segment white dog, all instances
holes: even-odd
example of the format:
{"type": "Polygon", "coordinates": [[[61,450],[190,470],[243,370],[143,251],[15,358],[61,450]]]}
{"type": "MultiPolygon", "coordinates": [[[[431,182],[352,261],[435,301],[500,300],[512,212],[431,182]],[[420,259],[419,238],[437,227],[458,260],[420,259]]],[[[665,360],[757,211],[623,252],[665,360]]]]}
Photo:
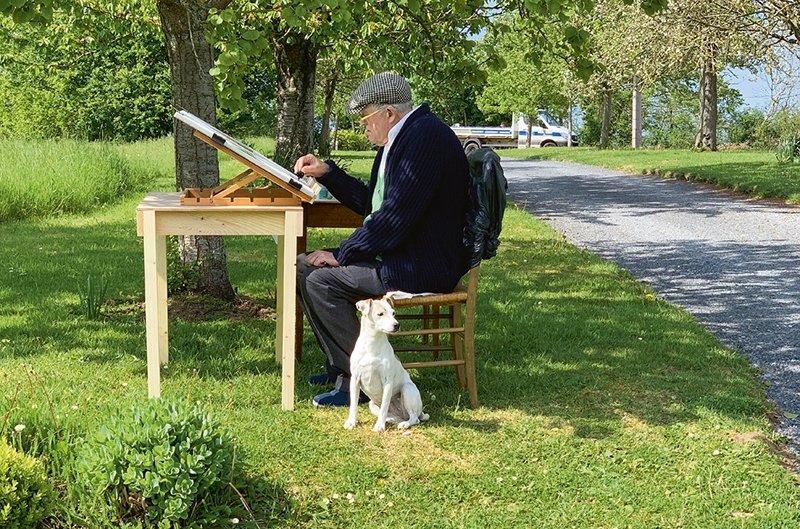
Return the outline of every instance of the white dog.
{"type": "Polygon", "coordinates": [[[391,296],[377,300],[368,299],[356,302],[356,307],[361,313],[361,322],[360,333],[350,359],[350,396],[351,400],[348,418],[343,427],[350,430],[356,426],[359,391],[363,391],[370,399],[369,406],[372,413],[378,417],[372,431],[379,432],[384,431],[387,423],[398,423],[398,429],[406,429],[430,418],[424,411],[420,392],[396,356],[387,335],[398,330],[399,325],[396,319],[391,296]]]}

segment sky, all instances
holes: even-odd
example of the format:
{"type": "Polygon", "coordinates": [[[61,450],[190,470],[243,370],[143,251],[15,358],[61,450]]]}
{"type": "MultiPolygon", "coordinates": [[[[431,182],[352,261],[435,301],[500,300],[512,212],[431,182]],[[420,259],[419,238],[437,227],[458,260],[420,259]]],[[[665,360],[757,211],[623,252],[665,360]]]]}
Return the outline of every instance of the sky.
{"type": "MultiPolygon", "coordinates": [[[[754,74],[747,70],[735,68],[729,68],[723,74],[723,76],[730,86],[737,89],[743,96],[745,106],[761,109],[765,111],[769,109],[771,102],[771,90],[769,78],[763,70],[760,70],[754,74]]],[[[789,101],[790,105],[800,108],[800,86],[794,86],[789,101]]],[[[793,60],[795,69],[798,66],[797,59],[793,60]]]]}
{"type": "Polygon", "coordinates": [[[762,71],[755,75],[747,70],[739,69],[729,69],[722,75],[731,87],[737,89],[742,95],[745,106],[766,110],[770,105],[770,88],[769,83],[762,71]]]}

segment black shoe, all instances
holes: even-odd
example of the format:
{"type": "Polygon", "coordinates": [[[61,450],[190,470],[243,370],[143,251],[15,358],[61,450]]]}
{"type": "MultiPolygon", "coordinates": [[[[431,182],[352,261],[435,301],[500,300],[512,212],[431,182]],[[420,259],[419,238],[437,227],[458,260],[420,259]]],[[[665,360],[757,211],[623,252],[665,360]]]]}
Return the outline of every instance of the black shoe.
{"type": "Polygon", "coordinates": [[[317,385],[322,386],[335,383],[336,381],[336,377],[333,377],[327,373],[315,375],[309,377],[309,384],[313,386],[317,385]]]}
{"type": "MultiPolygon", "coordinates": [[[[312,400],[314,406],[321,407],[342,407],[350,405],[350,397],[349,392],[347,392],[334,389],[329,392],[316,395],[312,400]]],[[[362,404],[369,401],[369,397],[360,392],[359,399],[359,403],[362,404]]]]}

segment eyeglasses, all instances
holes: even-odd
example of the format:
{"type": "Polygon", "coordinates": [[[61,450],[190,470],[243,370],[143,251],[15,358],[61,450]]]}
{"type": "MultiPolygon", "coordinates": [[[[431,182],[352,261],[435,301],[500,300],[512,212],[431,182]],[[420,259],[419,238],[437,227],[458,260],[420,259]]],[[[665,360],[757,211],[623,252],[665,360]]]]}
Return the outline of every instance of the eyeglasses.
{"type": "Polygon", "coordinates": [[[361,126],[366,126],[366,121],[371,117],[387,109],[389,107],[382,107],[377,110],[371,113],[361,117],[359,119],[361,126]]]}

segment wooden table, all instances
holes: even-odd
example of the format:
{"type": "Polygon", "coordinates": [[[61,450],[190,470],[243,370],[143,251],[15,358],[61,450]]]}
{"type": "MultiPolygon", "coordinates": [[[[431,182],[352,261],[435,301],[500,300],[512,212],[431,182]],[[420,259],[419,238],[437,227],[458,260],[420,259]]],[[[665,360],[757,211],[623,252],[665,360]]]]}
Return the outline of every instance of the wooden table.
{"type": "Polygon", "coordinates": [[[299,205],[253,206],[189,206],[180,204],[180,193],[150,193],[136,209],[138,235],[144,238],[144,263],[148,394],[151,398],[160,396],[160,365],[168,361],[167,267],[166,252],[166,235],[278,235],[278,255],[276,289],[277,294],[276,359],[282,366],[281,385],[281,403],[284,410],[294,409],[295,360],[296,262],[298,237],[303,235],[303,208],[299,205]]]}

